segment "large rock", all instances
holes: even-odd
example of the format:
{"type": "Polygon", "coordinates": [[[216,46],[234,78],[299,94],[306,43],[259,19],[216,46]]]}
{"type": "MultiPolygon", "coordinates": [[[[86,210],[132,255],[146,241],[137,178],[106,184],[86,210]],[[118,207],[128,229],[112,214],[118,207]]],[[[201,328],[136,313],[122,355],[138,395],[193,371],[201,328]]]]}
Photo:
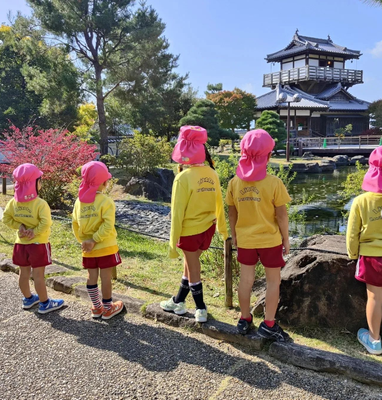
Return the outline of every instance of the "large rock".
{"type": "Polygon", "coordinates": [[[349,163],[349,159],[347,155],[337,155],[333,157],[333,161],[337,164],[335,165],[348,165],[349,163]]]}
{"type": "Polygon", "coordinates": [[[321,171],[321,169],[318,163],[293,163],[291,171],[293,172],[302,173],[320,173],[321,171]]]}
{"type": "Polygon", "coordinates": [[[147,173],[144,177],[140,178],[133,177],[127,184],[125,188],[126,192],[132,195],[139,196],[143,196],[148,199],[154,201],[160,201],[171,202],[171,191],[174,178],[174,174],[172,170],[164,169],[157,169],[155,173],[147,173]]]}
{"type": "MultiPolygon", "coordinates": [[[[353,332],[362,327],[366,327],[365,309],[366,301],[366,290],[365,285],[354,278],[356,262],[347,257],[346,253],[345,236],[317,235],[304,241],[300,247],[309,249],[294,252],[281,272],[280,300],[277,318],[286,325],[304,327],[308,326],[327,327],[346,329],[353,332]]],[[[255,291],[257,299],[254,311],[257,314],[263,313],[265,298],[265,284],[257,283],[255,291]]]]}
{"type": "Polygon", "coordinates": [[[362,165],[364,165],[368,163],[368,159],[361,155],[359,155],[351,158],[349,162],[351,166],[352,165],[355,165],[357,161],[362,165]]]}
{"type": "Polygon", "coordinates": [[[324,172],[333,172],[336,168],[336,164],[334,161],[330,160],[323,160],[320,164],[321,171],[324,172]]]}

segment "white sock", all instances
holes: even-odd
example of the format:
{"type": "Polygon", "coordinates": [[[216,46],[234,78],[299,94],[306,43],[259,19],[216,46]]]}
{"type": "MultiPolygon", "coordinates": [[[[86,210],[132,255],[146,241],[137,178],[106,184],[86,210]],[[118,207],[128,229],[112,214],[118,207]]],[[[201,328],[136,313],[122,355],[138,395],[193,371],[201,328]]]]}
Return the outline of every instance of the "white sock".
{"type": "Polygon", "coordinates": [[[374,345],[378,344],[381,340],[381,338],[377,339],[379,340],[374,340],[369,333],[369,341],[374,345]]]}

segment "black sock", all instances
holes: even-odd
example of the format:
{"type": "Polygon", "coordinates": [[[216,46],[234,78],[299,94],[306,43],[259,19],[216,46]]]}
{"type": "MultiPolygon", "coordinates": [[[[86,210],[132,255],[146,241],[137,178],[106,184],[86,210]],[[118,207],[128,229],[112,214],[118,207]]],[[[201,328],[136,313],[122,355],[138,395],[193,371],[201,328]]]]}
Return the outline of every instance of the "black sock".
{"type": "Polygon", "coordinates": [[[197,308],[198,309],[206,309],[206,306],[203,300],[203,293],[202,284],[203,283],[199,282],[198,283],[194,285],[190,285],[190,289],[197,308]]]}
{"type": "Polygon", "coordinates": [[[179,290],[177,295],[175,296],[174,301],[176,303],[184,302],[187,296],[190,291],[189,283],[188,279],[182,278],[179,290]]]}

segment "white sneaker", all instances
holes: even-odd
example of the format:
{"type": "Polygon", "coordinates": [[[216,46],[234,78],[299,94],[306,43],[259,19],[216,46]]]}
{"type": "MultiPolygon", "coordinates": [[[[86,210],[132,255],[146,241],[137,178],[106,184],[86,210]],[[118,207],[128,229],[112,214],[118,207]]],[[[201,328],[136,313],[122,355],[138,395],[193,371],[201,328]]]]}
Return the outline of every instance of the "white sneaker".
{"type": "Polygon", "coordinates": [[[160,302],[160,306],[163,310],[168,311],[173,311],[175,314],[180,315],[187,313],[187,310],[184,302],[175,303],[173,297],[172,297],[168,300],[160,302]]]}
{"type": "Polygon", "coordinates": [[[195,321],[198,322],[207,322],[207,309],[196,309],[195,316],[195,321]]]}

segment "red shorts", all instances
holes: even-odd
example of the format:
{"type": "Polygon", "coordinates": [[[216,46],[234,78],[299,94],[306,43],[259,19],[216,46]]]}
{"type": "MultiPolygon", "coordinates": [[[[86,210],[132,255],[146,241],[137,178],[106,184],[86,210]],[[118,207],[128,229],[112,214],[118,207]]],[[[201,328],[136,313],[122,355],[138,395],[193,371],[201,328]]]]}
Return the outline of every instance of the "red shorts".
{"type": "Polygon", "coordinates": [[[269,248],[249,249],[237,248],[238,254],[237,259],[239,263],[246,265],[256,265],[260,258],[260,260],[264,267],[269,268],[281,268],[285,266],[285,262],[283,258],[283,245],[278,246],[269,248]]]}
{"type": "Polygon", "coordinates": [[[177,244],[177,247],[183,250],[190,252],[195,252],[198,250],[207,250],[209,247],[216,229],[216,224],[214,224],[207,230],[199,234],[188,236],[181,236],[177,244]]]}
{"type": "Polygon", "coordinates": [[[83,257],[82,266],[83,264],[84,269],[94,269],[98,268],[101,269],[105,269],[117,266],[117,265],[121,264],[121,259],[118,251],[116,254],[109,255],[100,257],[83,257]]]}
{"type": "Polygon", "coordinates": [[[52,263],[51,254],[51,248],[50,243],[42,244],[21,244],[17,243],[14,245],[12,261],[15,265],[22,267],[26,267],[30,266],[33,268],[44,267],[52,263]]]}
{"type": "Polygon", "coordinates": [[[357,263],[355,275],[355,278],[360,281],[375,286],[382,287],[382,257],[375,257],[363,256],[361,255],[357,263]]]}

